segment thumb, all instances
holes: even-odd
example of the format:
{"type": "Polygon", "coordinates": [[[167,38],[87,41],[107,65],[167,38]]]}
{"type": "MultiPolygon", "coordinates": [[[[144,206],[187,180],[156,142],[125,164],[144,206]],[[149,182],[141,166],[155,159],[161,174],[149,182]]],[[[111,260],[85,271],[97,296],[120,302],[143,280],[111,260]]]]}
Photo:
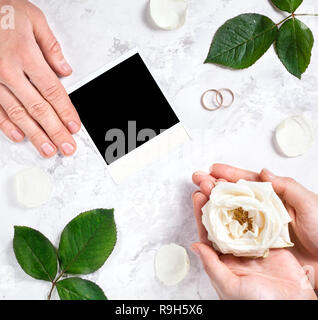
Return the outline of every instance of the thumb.
{"type": "Polygon", "coordinates": [[[33,26],[33,30],[35,38],[47,62],[54,71],[60,76],[67,76],[71,74],[72,70],[70,66],[65,59],[61,49],[60,45],[54,35],[48,24],[45,16],[41,10],[34,6],[32,6],[32,14],[31,19],[33,26]]]}
{"type": "Polygon", "coordinates": [[[211,280],[213,285],[221,298],[226,298],[226,288],[232,288],[236,281],[237,280],[237,276],[233,274],[229,268],[221,261],[215,251],[209,246],[205,244],[201,243],[194,243],[191,248],[200,258],[207,273],[211,280]]]}
{"type": "Polygon", "coordinates": [[[272,182],[273,187],[276,193],[284,200],[290,205],[296,209],[300,210],[309,204],[310,204],[314,194],[310,191],[294,180],[295,179],[284,177],[280,177],[275,175],[267,169],[263,169],[260,174],[260,180],[266,182],[272,182]]]}

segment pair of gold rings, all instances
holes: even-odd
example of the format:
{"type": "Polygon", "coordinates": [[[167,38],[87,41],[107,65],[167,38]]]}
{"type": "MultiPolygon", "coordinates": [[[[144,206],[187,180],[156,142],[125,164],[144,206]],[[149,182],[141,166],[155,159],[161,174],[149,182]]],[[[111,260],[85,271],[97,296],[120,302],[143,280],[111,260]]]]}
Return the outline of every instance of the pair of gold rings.
{"type": "Polygon", "coordinates": [[[210,111],[215,111],[221,108],[221,107],[226,108],[231,107],[234,102],[235,98],[234,94],[231,89],[225,88],[224,88],[216,90],[217,89],[210,89],[206,91],[202,94],[201,101],[202,106],[207,110],[210,111]],[[213,105],[211,106],[206,103],[206,97],[208,93],[210,93],[211,92],[215,93],[215,97],[216,98],[212,99],[213,105]],[[224,97],[221,92],[226,92],[230,94],[232,99],[228,104],[224,104],[224,97]]]}

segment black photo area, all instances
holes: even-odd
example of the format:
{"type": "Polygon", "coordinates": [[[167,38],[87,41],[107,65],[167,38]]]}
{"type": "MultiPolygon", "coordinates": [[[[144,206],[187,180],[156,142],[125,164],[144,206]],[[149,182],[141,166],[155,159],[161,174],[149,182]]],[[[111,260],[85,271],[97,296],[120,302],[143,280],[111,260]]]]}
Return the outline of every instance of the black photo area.
{"type": "Polygon", "coordinates": [[[70,94],[71,99],[79,114],[84,125],[102,156],[109,165],[113,160],[105,159],[105,155],[106,149],[111,150],[116,160],[124,154],[119,154],[116,146],[118,138],[122,141],[124,135],[125,146],[120,149],[126,154],[154,137],[140,133],[139,140],[146,140],[144,141],[137,141],[138,133],[142,130],[148,128],[154,130],[157,135],[163,130],[170,128],[179,122],[177,117],[167,101],[138,53],[131,57],[101,75],[70,94]],[[106,132],[108,137],[106,142],[106,132]]]}

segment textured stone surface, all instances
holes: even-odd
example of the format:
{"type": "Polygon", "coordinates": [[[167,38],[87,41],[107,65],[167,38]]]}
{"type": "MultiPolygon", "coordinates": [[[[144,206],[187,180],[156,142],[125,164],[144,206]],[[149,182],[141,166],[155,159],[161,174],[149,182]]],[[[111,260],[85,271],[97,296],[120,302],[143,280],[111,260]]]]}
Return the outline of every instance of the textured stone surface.
{"type": "MultiPolygon", "coordinates": [[[[182,29],[171,32],[160,31],[149,20],[147,0],[67,0],[39,0],[33,1],[43,9],[74,70],[73,76],[63,80],[65,85],[72,84],[128,50],[137,46],[176,111],[192,135],[193,141],[119,186],[114,184],[83,133],[77,134],[78,150],[73,158],[56,157],[49,160],[42,160],[28,141],[16,146],[0,135],[0,299],[44,299],[50,287],[47,283],[31,279],[17,266],[12,249],[13,225],[26,225],[40,230],[57,245],[62,228],[77,214],[88,209],[102,207],[115,208],[118,227],[118,243],[114,252],[103,268],[96,274],[86,277],[98,282],[110,299],[201,299],[216,299],[217,295],[211,286],[197,258],[190,251],[191,271],[186,280],[176,287],[166,288],[154,276],[154,255],[161,245],[174,242],[187,248],[198,238],[192,212],[191,194],[195,189],[191,182],[191,173],[198,169],[208,170],[211,163],[222,162],[256,170],[267,167],[280,174],[294,177],[314,191],[318,191],[317,175],[318,149],[317,142],[305,156],[294,159],[284,158],[275,151],[272,138],[275,128],[284,118],[304,112],[308,113],[316,126],[318,122],[318,79],[316,70],[318,66],[318,46],[314,46],[311,66],[300,81],[287,73],[271,48],[262,59],[249,69],[241,71],[233,71],[215,66],[203,64],[214,32],[225,20],[243,12],[255,12],[268,14],[276,22],[285,16],[273,8],[267,0],[258,1],[246,0],[242,9],[238,0],[190,0],[187,23],[182,29]],[[54,193],[50,202],[40,208],[29,210],[19,208],[12,192],[12,178],[19,169],[34,165],[39,166],[50,173],[54,180],[54,193]],[[209,113],[200,106],[200,96],[205,89],[229,87],[236,93],[236,102],[231,108],[209,113]]],[[[315,0],[307,0],[300,11],[311,12],[318,8],[315,0]]],[[[303,19],[313,30],[314,35],[318,33],[318,18],[308,18],[303,19]]]]}

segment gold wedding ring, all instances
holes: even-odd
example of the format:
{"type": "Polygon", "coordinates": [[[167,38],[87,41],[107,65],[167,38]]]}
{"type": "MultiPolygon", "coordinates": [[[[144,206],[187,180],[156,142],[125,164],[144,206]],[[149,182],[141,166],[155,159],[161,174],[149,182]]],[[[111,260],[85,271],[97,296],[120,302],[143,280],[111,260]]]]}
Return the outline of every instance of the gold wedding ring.
{"type": "MultiPolygon", "coordinates": [[[[226,105],[222,105],[222,107],[227,108],[231,106],[232,106],[233,102],[234,104],[235,97],[233,91],[227,88],[223,88],[218,90],[220,92],[224,91],[228,92],[231,96],[232,98],[231,102],[226,105]]],[[[221,95],[223,96],[222,93],[221,95]]]]}
{"type": "Polygon", "coordinates": [[[201,103],[204,108],[209,111],[215,111],[222,107],[223,103],[223,97],[220,91],[215,89],[210,89],[206,91],[205,91],[202,96],[201,99],[201,103]],[[206,95],[210,92],[212,92],[216,93],[216,98],[217,99],[213,100],[214,107],[210,107],[206,104],[205,99],[206,95]]]}
{"type": "Polygon", "coordinates": [[[235,97],[233,91],[227,88],[222,88],[218,90],[214,89],[210,89],[204,92],[201,97],[201,103],[204,108],[209,111],[215,111],[221,108],[222,107],[226,108],[230,107],[234,103],[235,97]],[[214,107],[211,107],[206,104],[206,99],[205,101],[206,95],[210,92],[214,92],[216,95],[214,100],[213,98],[213,101],[214,107]],[[228,92],[231,95],[232,99],[229,103],[225,105],[223,104],[224,100],[224,98],[222,94],[222,91],[228,92]]]}

